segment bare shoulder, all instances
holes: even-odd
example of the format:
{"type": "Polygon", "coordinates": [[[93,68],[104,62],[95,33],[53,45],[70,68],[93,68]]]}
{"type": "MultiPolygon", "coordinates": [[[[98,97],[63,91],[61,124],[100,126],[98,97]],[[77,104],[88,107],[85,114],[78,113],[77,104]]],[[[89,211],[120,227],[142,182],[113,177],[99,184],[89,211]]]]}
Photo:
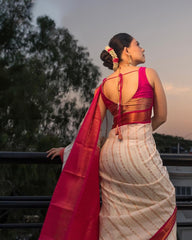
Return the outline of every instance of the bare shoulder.
{"type": "Polygon", "coordinates": [[[106,77],[106,79],[109,79],[117,77],[118,75],[117,71],[114,72],[106,77]]]}
{"type": "Polygon", "coordinates": [[[97,87],[94,92],[94,97],[96,95],[100,87],[97,87]]]}
{"type": "Polygon", "coordinates": [[[152,68],[146,68],[146,75],[148,80],[152,87],[154,87],[155,83],[158,81],[159,83],[160,79],[157,72],[152,68]]]}
{"type": "Polygon", "coordinates": [[[107,88],[112,85],[114,84],[112,83],[116,80],[114,79],[118,79],[119,77],[117,72],[113,72],[113,73],[108,76],[107,76],[105,80],[106,80],[104,85],[103,88],[103,89],[107,88]]]}

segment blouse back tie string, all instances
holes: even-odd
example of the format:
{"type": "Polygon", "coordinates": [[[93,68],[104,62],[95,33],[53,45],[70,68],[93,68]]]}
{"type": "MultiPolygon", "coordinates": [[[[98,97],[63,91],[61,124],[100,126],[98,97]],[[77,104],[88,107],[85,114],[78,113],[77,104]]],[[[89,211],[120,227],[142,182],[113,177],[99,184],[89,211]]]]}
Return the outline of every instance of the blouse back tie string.
{"type": "Polygon", "coordinates": [[[116,135],[118,135],[118,139],[121,141],[123,139],[121,131],[119,124],[121,120],[121,109],[122,105],[121,107],[122,95],[123,80],[123,76],[120,72],[119,74],[119,81],[118,85],[119,95],[118,110],[118,120],[116,128],[116,135]]]}

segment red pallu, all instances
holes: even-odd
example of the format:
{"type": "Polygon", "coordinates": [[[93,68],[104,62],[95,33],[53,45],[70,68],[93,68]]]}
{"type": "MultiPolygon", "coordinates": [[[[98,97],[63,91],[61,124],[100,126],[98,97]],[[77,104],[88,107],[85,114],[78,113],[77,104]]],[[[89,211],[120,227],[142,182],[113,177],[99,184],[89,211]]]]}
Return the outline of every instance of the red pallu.
{"type": "Polygon", "coordinates": [[[99,149],[97,146],[101,124],[101,119],[98,101],[100,93],[100,88],[98,88],[94,98],[77,136],[73,145],[73,147],[55,188],[41,232],[39,240],[99,240],[99,213],[100,209],[99,184],[99,149]]]}

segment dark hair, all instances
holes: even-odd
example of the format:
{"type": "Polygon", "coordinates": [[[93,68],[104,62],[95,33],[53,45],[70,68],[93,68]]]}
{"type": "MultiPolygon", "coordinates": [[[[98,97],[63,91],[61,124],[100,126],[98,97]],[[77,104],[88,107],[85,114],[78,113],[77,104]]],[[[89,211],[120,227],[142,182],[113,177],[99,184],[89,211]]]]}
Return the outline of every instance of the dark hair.
{"type": "MultiPolygon", "coordinates": [[[[122,60],[121,57],[122,52],[124,48],[125,47],[129,47],[130,44],[133,39],[134,38],[130,35],[126,33],[120,33],[115,35],[114,35],[110,41],[109,42],[109,47],[113,48],[119,59],[119,63],[122,60]]],[[[100,55],[100,59],[103,61],[103,65],[109,68],[109,69],[113,69],[113,65],[112,56],[105,50],[103,50],[100,55]]]]}

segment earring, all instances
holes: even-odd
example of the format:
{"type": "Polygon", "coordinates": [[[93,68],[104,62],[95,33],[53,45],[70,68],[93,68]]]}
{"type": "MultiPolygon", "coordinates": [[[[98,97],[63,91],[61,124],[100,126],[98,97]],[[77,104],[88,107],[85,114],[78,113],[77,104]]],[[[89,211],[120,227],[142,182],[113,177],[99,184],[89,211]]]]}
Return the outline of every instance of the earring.
{"type": "Polygon", "coordinates": [[[128,66],[131,65],[132,65],[132,61],[131,56],[128,52],[129,61],[128,59],[128,66]]]}

